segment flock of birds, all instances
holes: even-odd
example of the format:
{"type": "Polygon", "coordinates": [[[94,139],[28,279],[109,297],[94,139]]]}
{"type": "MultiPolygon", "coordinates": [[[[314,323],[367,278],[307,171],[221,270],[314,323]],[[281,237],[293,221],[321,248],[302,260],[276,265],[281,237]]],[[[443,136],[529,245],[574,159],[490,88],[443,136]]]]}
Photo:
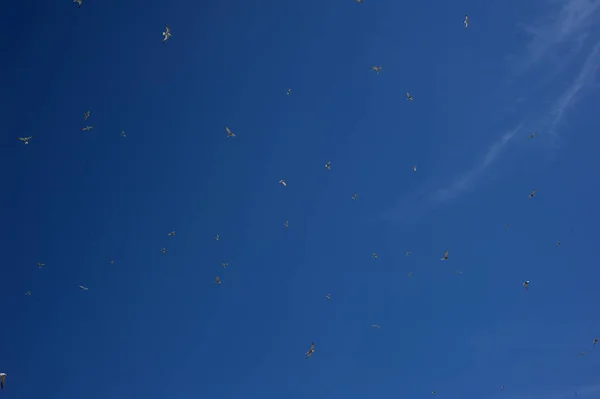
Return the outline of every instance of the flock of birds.
{"type": "MultiPolygon", "coordinates": [[[[162,43],[167,42],[172,36],[170,27],[165,24],[165,30],[162,34],[163,38],[162,43]]],[[[308,350],[305,354],[308,360],[315,352],[315,342],[312,342],[308,350]]],[[[583,356],[590,352],[598,343],[599,339],[595,338],[589,350],[579,353],[579,356],[583,356]]],[[[4,389],[7,373],[0,373],[0,388],[4,389]]],[[[225,130],[227,135],[226,138],[233,138],[237,135],[226,125],[225,130]]],[[[29,136],[27,137],[19,137],[18,139],[26,145],[35,137],[29,136]]],[[[370,68],[378,74],[382,71],[383,66],[373,66],[370,68]]],[[[85,132],[93,130],[93,125],[86,125],[80,129],[85,132]]],[[[91,115],[91,111],[89,110],[84,113],[83,121],[87,121],[91,115]]],[[[449,259],[449,252],[447,249],[440,260],[445,261],[449,259]]],[[[466,29],[469,27],[469,16],[465,14],[464,24],[466,29]]],[[[409,101],[414,101],[413,95],[406,91],[406,99],[409,101]]],[[[521,283],[527,291],[529,289],[530,281],[525,281],[521,283]]],[[[331,170],[332,163],[329,159],[325,165],[326,170],[331,170]]],[[[534,188],[529,195],[530,200],[536,196],[536,189],[534,188]]],[[[215,280],[216,284],[221,286],[222,282],[220,277],[216,275],[215,280]]],[[[83,4],[83,0],[73,0],[80,8],[83,4]]],[[[278,183],[287,188],[287,182],[282,179],[278,183]]],[[[37,266],[40,268],[45,267],[45,263],[37,262],[37,266]]],[[[352,200],[357,200],[358,196],[356,192],[351,196],[352,200]]],[[[77,287],[84,291],[88,291],[87,287],[81,285],[77,287]]],[[[372,253],[372,259],[378,259],[377,253],[372,253]]],[[[286,95],[291,95],[291,88],[286,89],[286,95]]],[[[175,236],[175,231],[170,231],[167,236],[175,236]]],[[[228,267],[227,261],[220,264],[224,268],[228,267]]],[[[530,134],[529,139],[534,139],[537,133],[530,134]]],[[[328,301],[332,298],[329,292],[325,297],[328,301]]],[[[379,325],[373,324],[371,328],[380,329],[379,325]]],[[[160,250],[164,254],[168,251],[165,247],[160,250]]],[[[413,165],[413,172],[417,172],[417,165],[413,165]]],[[[287,219],[284,224],[286,228],[290,226],[287,219]]],[[[218,242],[220,238],[218,234],[213,238],[218,242]]],[[[28,290],[25,295],[30,297],[32,292],[28,290]]],[[[121,130],[121,136],[125,138],[126,136],[125,132],[121,130]]],[[[363,3],[363,0],[354,0],[358,3],[363,3]]],[[[114,260],[110,260],[109,263],[114,266],[114,260]]],[[[455,274],[462,274],[462,271],[455,271],[455,274]]],[[[557,241],[557,246],[561,246],[561,241],[557,241]]],[[[405,255],[412,255],[409,250],[405,255]]],[[[505,229],[508,229],[509,225],[505,224],[505,229]]],[[[412,273],[408,273],[408,277],[412,277],[412,273]]],[[[431,393],[436,395],[436,390],[431,393]]],[[[502,385],[501,390],[506,389],[502,385]]]]}

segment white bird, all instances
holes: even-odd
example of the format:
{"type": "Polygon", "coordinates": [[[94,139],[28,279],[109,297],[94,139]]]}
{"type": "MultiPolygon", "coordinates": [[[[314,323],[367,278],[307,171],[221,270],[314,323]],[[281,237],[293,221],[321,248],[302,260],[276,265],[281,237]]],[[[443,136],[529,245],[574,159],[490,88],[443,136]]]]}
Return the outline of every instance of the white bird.
{"type": "Polygon", "coordinates": [[[81,285],[80,284],[79,288],[85,291],[88,291],[88,288],[81,285]]]}
{"type": "Polygon", "coordinates": [[[284,225],[287,229],[289,226],[289,221],[286,220],[284,225]]]}
{"type": "Polygon", "coordinates": [[[0,373],[0,389],[4,389],[5,382],[7,374],[5,373],[0,373]]]}
{"type": "Polygon", "coordinates": [[[162,43],[166,42],[171,36],[171,30],[165,23],[165,32],[162,33],[163,37],[162,43]]]}
{"type": "Polygon", "coordinates": [[[353,200],[356,200],[357,198],[357,193],[354,193],[352,197],[353,200]]]}
{"type": "Polygon", "coordinates": [[[372,66],[371,69],[375,71],[376,71],[377,74],[379,74],[379,73],[382,69],[382,67],[380,66],[372,66]]]}
{"type": "Polygon", "coordinates": [[[411,255],[413,253],[409,251],[408,250],[405,254],[405,256],[411,255]]]}
{"type": "Polygon", "coordinates": [[[465,15],[465,21],[464,19],[465,28],[468,28],[469,23],[469,19],[468,15],[465,15]]]}
{"type": "Polygon", "coordinates": [[[281,180],[277,183],[284,185],[282,186],[287,187],[287,183],[283,180],[281,180]]]}
{"type": "Polygon", "coordinates": [[[87,126],[86,126],[82,128],[81,127],[81,131],[91,131],[93,128],[94,127],[89,125],[87,126]]]}
{"type": "Polygon", "coordinates": [[[217,241],[219,241],[220,238],[218,234],[216,234],[215,239],[217,241]]]}
{"type": "Polygon", "coordinates": [[[37,261],[37,266],[40,268],[44,267],[45,265],[44,263],[38,262],[37,261]]]}
{"type": "Polygon", "coordinates": [[[289,96],[291,93],[291,88],[288,88],[286,92],[287,95],[289,96]]]}
{"type": "Polygon", "coordinates": [[[377,260],[378,258],[378,257],[377,253],[373,253],[372,255],[373,259],[377,260]]]}
{"type": "Polygon", "coordinates": [[[446,251],[444,257],[440,259],[443,260],[448,260],[448,251],[446,251]]]}
{"type": "Polygon", "coordinates": [[[215,280],[218,285],[222,285],[220,284],[222,283],[220,278],[218,277],[220,276],[216,276],[215,280]]]}
{"type": "Polygon", "coordinates": [[[314,346],[315,348],[315,344],[313,341],[310,348],[305,354],[307,359],[309,359],[315,351],[314,346]]]}
{"type": "Polygon", "coordinates": [[[406,94],[407,98],[407,100],[413,101],[413,98],[411,94],[407,92],[406,94]]]}
{"type": "Polygon", "coordinates": [[[114,260],[110,260],[109,264],[112,265],[114,265],[115,261],[114,263],[114,260]]]}
{"type": "Polygon", "coordinates": [[[126,136],[126,134],[124,130],[121,131],[121,136],[125,138],[126,136]]]}
{"type": "Polygon", "coordinates": [[[531,193],[530,192],[529,198],[533,198],[534,197],[536,193],[536,189],[534,188],[531,193]]]}
{"type": "Polygon", "coordinates": [[[168,233],[168,236],[175,236],[175,231],[170,231],[172,232],[168,233]]]}
{"type": "Polygon", "coordinates": [[[89,117],[91,115],[91,111],[89,109],[84,115],[84,121],[86,121],[89,117]]]}
{"type": "Polygon", "coordinates": [[[23,141],[23,143],[27,145],[28,143],[29,145],[29,139],[30,141],[33,137],[34,136],[29,136],[27,137],[23,137],[17,138],[18,140],[23,141]]]}
{"type": "Polygon", "coordinates": [[[417,165],[414,165],[413,167],[413,171],[416,172],[417,170],[417,165]]]}
{"type": "Polygon", "coordinates": [[[331,168],[331,162],[329,159],[325,165],[325,166],[329,171],[331,168]]]}
{"type": "Polygon", "coordinates": [[[27,296],[31,296],[31,292],[32,291],[28,290],[25,295],[27,296]]]}
{"type": "Polygon", "coordinates": [[[526,281],[522,283],[523,285],[526,289],[527,291],[529,286],[530,281],[526,281]]]}
{"type": "Polygon", "coordinates": [[[230,137],[236,137],[236,134],[231,131],[230,128],[228,128],[227,126],[225,127],[227,134],[228,139],[230,137]]]}
{"type": "Polygon", "coordinates": [[[80,8],[82,4],[82,1],[84,0],[73,0],[73,3],[78,3],[78,8],[80,8]]]}
{"type": "Polygon", "coordinates": [[[167,251],[166,248],[162,248],[161,251],[164,255],[167,251]]]}
{"type": "Polygon", "coordinates": [[[331,299],[331,295],[329,292],[326,297],[326,299],[330,300],[331,299]]]}
{"type": "Polygon", "coordinates": [[[221,262],[221,266],[225,268],[229,267],[228,266],[228,263],[226,262],[221,262]]]}
{"type": "Polygon", "coordinates": [[[372,327],[375,328],[380,329],[380,326],[376,324],[373,324],[372,327]]]}

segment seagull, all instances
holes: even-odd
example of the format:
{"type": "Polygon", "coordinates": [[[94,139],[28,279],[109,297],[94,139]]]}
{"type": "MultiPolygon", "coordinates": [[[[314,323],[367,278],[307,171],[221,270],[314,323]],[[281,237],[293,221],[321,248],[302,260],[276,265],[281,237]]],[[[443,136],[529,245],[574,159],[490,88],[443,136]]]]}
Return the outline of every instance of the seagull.
{"type": "Polygon", "coordinates": [[[330,300],[331,299],[331,295],[329,292],[326,297],[326,299],[330,300]]]}
{"type": "Polygon", "coordinates": [[[38,262],[37,261],[37,266],[40,268],[44,267],[45,265],[44,263],[38,262]]]}
{"type": "Polygon", "coordinates": [[[529,281],[525,281],[524,283],[523,281],[523,286],[524,286],[527,291],[528,289],[530,281],[529,283],[529,281]]]}
{"type": "Polygon", "coordinates": [[[88,126],[90,125],[86,126],[82,128],[81,127],[81,131],[89,131],[93,129],[93,126],[88,126]]]}
{"type": "Polygon", "coordinates": [[[228,263],[226,262],[221,262],[221,266],[225,268],[229,267],[228,266],[228,263]]]}
{"type": "Polygon", "coordinates": [[[217,241],[219,241],[219,237],[220,238],[218,234],[216,234],[215,239],[217,241]]]}
{"type": "Polygon", "coordinates": [[[557,246],[560,246],[561,245],[561,241],[559,241],[561,240],[557,241],[557,246]]]}
{"type": "Polygon", "coordinates": [[[533,198],[534,197],[536,193],[536,189],[534,188],[531,193],[530,192],[529,198],[533,198]]]}
{"type": "Polygon", "coordinates": [[[289,221],[286,220],[284,225],[287,229],[289,226],[289,221]]]}
{"type": "Polygon", "coordinates": [[[218,285],[221,285],[221,278],[220,280],[219,276],[216,276],[215,280],[218,285]]]}
{"type": "Polygon", "coordinates": [[[287,183],[283,180],[281,180],[277,183],[284,185],[282,186],[287,187],[287,183]]]}
{"type": "Polygon", "coordinates": [[[356,200],[357,198],[357,193],[354,193],[352,197],[353,200],[356,200]]]}
{"type": "Polygon", "coordinates": [[[73,0],[73,3],[78,3],[78,8],[80,8],[82,4],[82,1],[84,0],[73,0]]]}
{"type": "Polygon", "coordinates": [[[115,261],[114,263],[114,260],[110,260],[109,263],[110,265],[114,265],[115,261]]]}
{"type": "Polygon", "coordinates": [[[167,251],[166,248],[162,248],[161,251],[164,255],[167,251]]]}
{"type": "Polygon", "coordinates": [[[410,278],[412,276],[412,272],[410,272],[406,275],[410,278]]]}
{"type": "Polygon", "coordinates": [[[316,343],[312,342],[309,350],[305,353],[306,357],[306,359],[309,359],[311,357],[315,350],[314,348],[316,343]]]}
{"type": "Polygon", "coordinates": [[[34,136],[30,136],[26,137],[23,137],[17,138],[18,140],[23,141],[23,142],[25,145],[29,144],[29,139],[30,141],[33,137],[34,136]]]}
{"type": "Polygon", "coordinates": [[[465,15],[465,21],[464,19],[465,28],[468,28],[469,23],[469,19],[468,15],[465,15]]]}
{"type": "Polygon", "coordinates": [[[411,255],[413,253],[409,251],[405,253],[405,256],[411,255]]]}
{"type": "Polygon", "coordinates": [[[372,254],[373,259],[377,259],[376,260],[378,259],[378,255],[375,253],[372,254]]]}
{"type": "Polygon", "coordinates": [[[380,326],[376,324],[373,324],[372,327],[378,329],[380,329],[380,326]]]}
{"type": "Polygon", "coordinates": [[[376,71],[377,74],[379,74],[379,73],[382,69],[382,67],[378,66],[372,66],[371,69],[375,71],[376,71]]]}
{"type": "Polygon", "coordinates": [[[413,98],[410,93],[407,92],[406,94],[407,98],[407,100],[413,101],[413,98]]]}
{"type": "Polygon", "coordinates": [[[175,231],[171,231],[173,232],[168,233],[168,236],[175,236],[175,231]]]}
{"type": "Polygon", "coordinates": [[[444,257],[440,259],[443,260],[448,260],[448,249],[445,253],[444,257]]]}
{"type": "Polygon", "coordinates": [[[84,121],[86,121],[89,117],[91,115],[91,111],[89,109],[84,115],[84,121]]]}
{"type": "Polygon", "coordinates": [[[165,23],[165,32],[162,33],[163,37],[164,37],[162,41],[163,43],[167,41],[171,36],[171,30],[165,23]]]}
{"type": "Polygon", "coordinates": [[[29,290],[24,294],[27,296],[31,296],[31,291],[29,290]]]}
{"type": "Polygon", "coordinates": [[[535,132],[533,133],[529,136],[529,139],[532,139],[538,134],[535,132]]]}
{"type": "Polygon", "coordinates": [[[0,373],[0,389],[4,389],[4,386],[6,378],[6,373],[0,373]]]}
{"type": "Polygon", "coordinates": [[[325,166],[329,171],[331,168],[331,162],[329,159],[325,165],[325,166]]]}
{"type": "Polygon", "coordinates": [[[509,225],[507,224],[505,224],[505,229],[508,229],[509,225]]]}
{"type": "Polygon", "coordinates": [[[413,167],[413,171],[416,172],[417,170],[417,165],[414,165],[413,167]]]}
{"type": "Polygon", "coordinates": [[[231,131],[231,128],[230,130],[227,126],[225,127],[227,134],[228,139],[230,137],[236,137],[236,134],[231,131]]]}
{"type": "Polygon", "coordinates": [[[436,391],[432,391],[432,394],[435,395],[436,393],[436,391]]]}
{"type": "Polygon", "coordinates": [[[126,134],[124,130],[121,131],[121,136],[125,138],[126,136],[126,134]]]}
{"type": "Polygon", "coordinates": [[[453,272],[455,273],[453,274],[461,275],[465,274],[461,271],[459,270],[457,270],[453,272]]]}
{"type": "Polygon", "coordinates": [[[286,92],[287,95],[289,96],[291,93],[291,88],[288,88],[286,92]]]}
{"type": "Polygon", "coordinates": [[[88,291],[88,288],[81,285],[80,284],[79,288],[85,291],[88,291]]]}

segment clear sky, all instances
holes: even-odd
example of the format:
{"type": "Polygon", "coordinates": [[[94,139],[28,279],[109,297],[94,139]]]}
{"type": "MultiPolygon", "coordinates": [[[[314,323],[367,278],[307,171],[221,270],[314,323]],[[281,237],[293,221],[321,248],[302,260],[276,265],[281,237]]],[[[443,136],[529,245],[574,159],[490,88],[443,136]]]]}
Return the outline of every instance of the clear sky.
{"type": "Polygon", "coordinates": [[[600,0],[462,1],[331,0],[203,1],[84,0],[81,9],[70,0],[52,1],[11,1],[2,5],[0,141],[0,229],[3,259],[0,263],[0,372],[8,373],[3,399],[208,398],[391,398],[438,399],[525,399],[600,398],[600,346],[580,357],[600,335],[599,244],[599,130],[600,0]],[[164,23],[172,28],[172,38],[161,44],[164,23]],[[315,352],[308,361],[304,355],[314,340],[315,352]],[[15,139],[33,135],[28,145],[15,139]],[[237,135],[227,140],[226,125],[237,135]]]}

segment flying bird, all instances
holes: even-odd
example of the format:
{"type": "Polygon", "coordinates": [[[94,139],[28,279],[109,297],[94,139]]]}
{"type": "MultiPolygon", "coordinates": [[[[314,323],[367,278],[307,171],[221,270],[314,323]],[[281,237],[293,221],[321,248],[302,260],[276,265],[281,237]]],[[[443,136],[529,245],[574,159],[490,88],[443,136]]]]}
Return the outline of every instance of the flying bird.
{"type": "Polygon", "coordinates": [[[505,224],[505,229],[507,230],[509,226],[508,224],[505,224]]]}
{"type": "Polygon", "coordinates": [[[168,233],[168,236],[175,236],[175,231],[170,231],[172,232],[168,233]]]}
{"type": "Polygon", "coordinates": [[[408,250],[405,254],[405,256],[411,255],[413,253],[409,251],[408,250]]]}
{"type": "Polygon", "coordinates": [[[375,253],[372,254],[373,259],[377,259],[376,260],[378,259],[378,255],[375,253]]]}
{"type": "Polygon", "coordinates": [[[560,246],[561,245],[561,241],[559,241],[561,240],[557,241],[557,246],[560,246]]]}
{"type": "Polygon", "coordinates": [[[501,390],[504,390],[505,388],[505,386],[503,386],[502,385],[501,390]]]}
{"type": "Polygon", "coordinates": [[[229,267],[228,266],[228,263],[226,262],[221,262],[221,266],[225,268],[229,267]]]}
{"type": "Polygon", "coordinates": [[[534,197],[536,193],[536,189],[534,188],[531,192],[529,196],[529,198],[533,198],[534,197]]]}
{"type": "Polygon", "coordinates": [[[126,134],[124,130],[121,131],[121,136],[125,138],[126,136],[126,134]]]}
{"type": "Polygon", "coordinates": [[[286,92],[287,95],[289,96],[291,93],[291,88],[288,88],[286,92]]]}
{"type": "Polygon", "coordinates": [[[0,373],[0,389],[4,389],[4,388],[6,377],[7,376],[6,373],[0,373]]]}
{"type": "Polygon", "coordinates": [[[289,221],[286,220],[284,225],[287,229],[289,226],[289,221]]]}
{"type": "Polygon", "coordinates": [[[167,251],[166,248],[162,248],[161,251],[164,255],[167,251]]]}
{"type": "Polygon", "coordinates": [[[216,234],[215,239],[217,241],[219,241],[219,237],[220,238],[218,234],[216,234]]]}
{"type": "Polygon", "coordinates": [[[85,291],[88,291],[88,288],[81,285],[80,284],[79,288],[85,291]]]}
{"type": "Polygon", "coordinates": [[[414,165],[413,167],[413,171],[416,172],[417,170],[417,165],[414,165]]]}
{"type": "Polygon", "coordinates": [[[82,1],[84,0],[73,0],[73,3],[77,3],[78,4],[78,8],[80,8],[82,4],[82,1]]]}
{"type": "Polygon", "coordinates": [[[530,281],[526,281],[522,283],[526,290],[528,290],[529,285],[530,281]]]}
{"type": "Polygon", "coordinates": [[[331,162],[329,159],[325,165],[325,166],[329,171],[331,168],[331,162]]]}
{"type": "Polygon", "coordinates": [[[410,278],[412,276],[412,272],[410,272],[406,275],[410,278]]]}
{"type": "Polygon", "coordinates": [[[374,70],[378,75],[379,73],[382,69],[382,67],[380,66],[372,66],[371,69],[374,70]]]}
{"type": "Polygon", "coordinates": [[[465,15],[465,21],[464,19],[465,28],[468,28],[469,23],[469,19],[468,15],[465,15]]]}
{"type": "Polygon", "coordinates": [[[326,297],[326,299],[330,300],[331,299],[331,295],[329,292],[326,297]]]}
{"type": "Polygon", "coordinates": [[[443,260],[448,260],[448,249],[445,253],[444,257],[440,259],[443,260]]]}
{"type": "Polygon", "coordinates": [[[284,185],[282,186],[287,187],[287,183],[283,180],[281,180],[277,183],[284,185]]]}
{"type": "Polygon", "coordinates": [[[31,291],[29,290],[27,291],[26,291],[25,295],[27,296],[31,296],[31,291]]]}
{"type": "Polygon", "coordinates": [[[29,144],[29,139],[30,141],[33,137],[34,136],[30,136],[26,137],[23,137],[17,138],[18,140],[23,141],[23,142],[25,145],[29,144]]]}
{"type": "Polygon", "coordinates": [[[453,272],[455,273],[453,274],[461,275],[465,274],[461,271],[459,270],[457,270],[453,272]]]}
{"type": "Polygon", "coordinates": [[[352,197],[353,200],[356,200],[357,198],[357,193],[354,193],[352,197]]]}
{"type": "Polygon", "coordinates": [[[215,280],[218,285],[222,285],[220,284],[222,283],[220,278],[218,277],[220,276],[216,276],[215,280]]]}
{"type": "Polygon", "coordinates": [[[529,136],[529,139],[532,139],[538,134],[535,132],[533,133],[529,136]]]}
{"type": "Polygon", "coordinates": [[[86,121],[89,117],[91,115],[91,111],[89,109],[84,115],[84,121],[86,121]]]}
{"type": "Polygon", "coordinates": [[[171,36],[171,30],[165,23],[165,32],[162,33],[163,37],[162,43],[166,42],[171,36]]]}
{"type": "Polygon", "coordinates": [[[315,344],[316,343],[312,342],[309,350],[305,353],[306,357],[306,359],[309,359],[311,357],[315,350],[315,344]]]}
{"type": "Polygon", "coordinates": [[[81,131],[91,131],[93,128],[93,126],[88,126],[90,125],[86,126],[82,128],[81,127],[81,131]]]}
{"type": "Polygon", "coordinates": [[[413,101],[413,98],[410,93],[407,92],[406,94],[407,98],[407,100],[413,101]]]}
{"type": "Polygon", "coordinates": [[[593,345],[594,346],[598,343],[599,339],[597,337],[595,340],[594,338],[593,345]]]}
{"type": "Polygon", "coordinates": [[[231,129],[226,126],[225,128],[227,133],[227,138],[234,137],[236,137],[236,134],[231,131],[231,129]]]}
{"type": "Polygon", "coordinates": [[[432,391],[432,394],[435,395],[436,393],[436,391],[432,391]]]}
{"type": "Polygon", "coordinates": [[[380,329],[380,326],[376,324],[373,324],[372,327],[378,329],[380,329]]]}
{"type": "Polygon", "coordinates": [[[40,268],[44,267],[45,265],[44,263],[38,262],[37,261],[37,266],[40,268]]]}
{"type": "Polygon", "coordinates": [[[114,260],[110,260],[109,263],[110,265],[114,265],[115,261],[114,263],[114,260]]]}

